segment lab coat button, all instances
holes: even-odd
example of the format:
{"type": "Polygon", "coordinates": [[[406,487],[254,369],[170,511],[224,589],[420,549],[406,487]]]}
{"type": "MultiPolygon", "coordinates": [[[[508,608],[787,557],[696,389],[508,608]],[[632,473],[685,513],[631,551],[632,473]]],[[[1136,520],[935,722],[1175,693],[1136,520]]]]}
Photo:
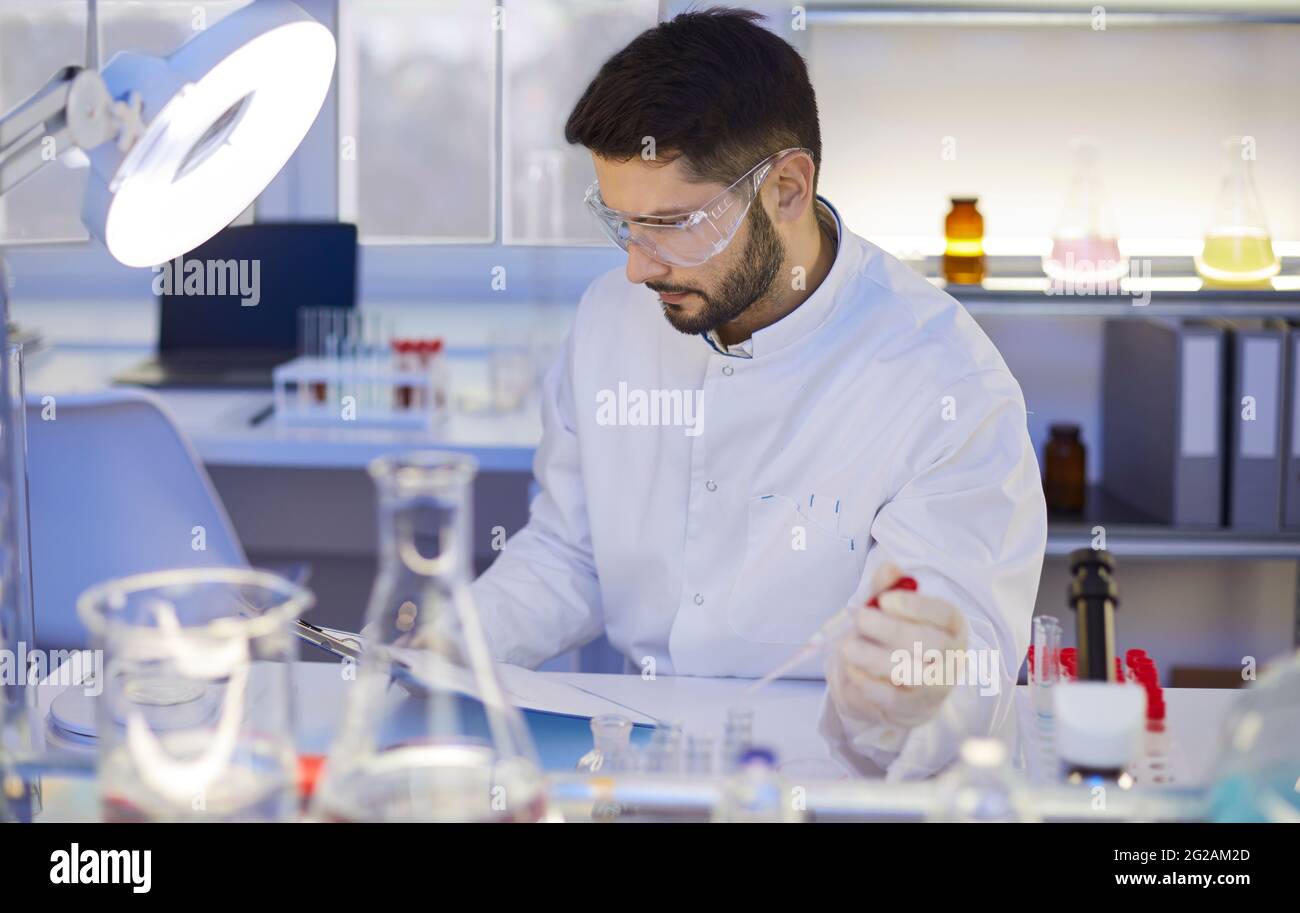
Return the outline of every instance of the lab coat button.
{"type": "Polygon", "coordinates": [[[717,490],[717,483],[713,480],[707,480],[705,487],[709,492],[713,492],[717,490]]]}
{"type": "Polygon", "coordinates": [[[704,601],[704,597],[702,593],[697,593],[694,597],[694,601],[697,606],[703,605],[704,601]]]}
{"type": "Polygon", "coordinates": [[[731,376],[734,372],[734,368],[730,365],[724,365],[722,368],[722,373],[726,376],[731,376]]]}

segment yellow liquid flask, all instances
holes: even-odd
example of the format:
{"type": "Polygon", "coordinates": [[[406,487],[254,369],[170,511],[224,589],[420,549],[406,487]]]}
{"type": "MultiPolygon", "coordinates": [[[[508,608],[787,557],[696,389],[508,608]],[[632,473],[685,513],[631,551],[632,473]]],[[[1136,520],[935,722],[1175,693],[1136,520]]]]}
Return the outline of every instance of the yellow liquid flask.
{"type": "Polygon", "coordinates": [[[1128,265],[1121,253],[1112,225],[1109,204],[1098,172],[1099,150],[1095,142],[1084,138],[1075,138],[1071,143],[1074,161],[1072,174],[1054,236],[1051,251],[1043,260],[1043,268],[1046,275],[1056,282],[1074,284],[1111,283],[1128,273],[1128,265]]]}
{"type": "Polygon", "coordinates": [[[379,496],[380,566],[368,608],[362,657],[348,695],[343,724],[327,758],[312,808],[312,818],[326,821],[431,822],[536,822],[546,815],[543,782],[530,735],[518,710],[508,701],[498,680],[469,587],[472,528],[471,489],[477,466],[471,457],[452,453],[424,452],[377,459],[369,468],[379,496]]]}
{"type": "Polygon", "coordinates": [[[1280,261],[1274,252],[1263,211],[1253,179],[1253,146],[1243,137],[1232,137],[1225,141],[1226,171],[1220,187],[1211,228],[1206,233],[1202,252],[1195,259],[1196,270],[1208,287],[1249,288],[1270,288],[1269,279],[1280,272],[1280,261]]]}

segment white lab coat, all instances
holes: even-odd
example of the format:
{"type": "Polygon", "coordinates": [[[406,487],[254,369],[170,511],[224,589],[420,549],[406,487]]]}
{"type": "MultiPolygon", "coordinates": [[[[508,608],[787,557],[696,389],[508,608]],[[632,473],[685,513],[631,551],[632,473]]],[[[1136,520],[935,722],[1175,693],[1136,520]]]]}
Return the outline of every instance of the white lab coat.
{"type": "MultiPolygon", "coordinates": [[[[936,720],[909,731],[845,720],[828,701],[820,724],[836,755],[864,772],[886,771],[890,779],[929,775],[950,762],[963,736],[1005,731],[1014,724],[1011,687],[1026,650],[1046,540],[1046,510],[1020,388],[994,346],[960,304],[906,266],[840,225],[836,259],[826,279],[797,310],[752,336],[752,359],[721,353],[704,337],[682,335],[667,323],[654,293],[614,270],[593,281],[581,301],[565,350],[542,386],[544,433],[533,467],[540,488],[528,522],[474,587],[489,643],[497,659],[532,667],[603,632],[640,672],[708,676],[761,676],[784,659],[836,610],[866,596],[874,569],[889,559],[918,579],[922,592],[949,600],[966,614],[969,648],[999,651],[1000,691],[984,697],[974,685],[954,688],[936,720]],[[636,406],[657,396],[659,424],[637,424],[652,415],[636,406]],[[685,413],[686,404],[703,404],[700,416],[685,413]]],[[[820,658],[799,671],[808,677],[822,677],[820,658]]]]}

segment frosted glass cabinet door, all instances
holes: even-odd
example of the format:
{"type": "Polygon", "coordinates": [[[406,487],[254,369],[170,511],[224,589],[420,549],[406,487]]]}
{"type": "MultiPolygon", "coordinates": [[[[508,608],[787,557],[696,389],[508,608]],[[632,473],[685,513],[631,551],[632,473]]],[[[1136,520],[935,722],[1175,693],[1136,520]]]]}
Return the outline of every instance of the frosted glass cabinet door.
{"type": "MultiPolygon", "coordinates": [[[[86,3],[82,0],[0,0],[0,112],[8,111],[42,87],[62,66],[85,65],[86,3]]],[[[86,160],[76,152],[64,157],[63,150],[50,150],[57,158],[0,200],[0,245],[11,244],[86,240],[88,236],[80,220],[86,160]]],[[[250,0],[153,0],[144,4],[135,0],[99,0],[101,65],[120,51],[129,50],[165,56],[198,32],[246,4],[250,0]]]]}
{"type": "Polygon", "coordinates": [[[362,240],[369,243],[461,243],[493,241],[495,232],[494,153],[496,46],[501,19],[488,0],[344,0],[340,3],[339,112],[339,181],[340,219],[357,222],[362,240]]]}
{"type": "Polygon", "coordinates": [[[504,242],[523,244],[607,243],[583,204],[584,191],[595,177],[587,151],[564,142],[564,125],[569,112],[605,60],[641,32],[657,23],[659,0],[530,0],[506,4],[506,27],[502,32],[504,60],[504,242]]]}

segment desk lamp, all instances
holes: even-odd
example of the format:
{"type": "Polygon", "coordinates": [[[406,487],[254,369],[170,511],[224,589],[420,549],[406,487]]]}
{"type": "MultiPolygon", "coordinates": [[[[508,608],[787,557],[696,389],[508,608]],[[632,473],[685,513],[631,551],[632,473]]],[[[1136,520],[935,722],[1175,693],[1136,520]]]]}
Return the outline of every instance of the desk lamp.
{"type": "MultiPolygon", "coordinates": [[[[65,66],[35,95],[0,117],[0,197],[55,158],[47,152],[51,139],[58,155],[79,148],[90,161],[82,215],[85,226],[120,263],[146,268],[181,256],[213,236],[249,206],[286,163],[315,121],[332,81],[336,52],[332,33],[289,0],[257,0],[199,32],[166,58],[124,51],[99,68],[97,2],[88,0],[87,66],[65,66]]],[[[26,488],[26,461],[16,423],[23,421],[24,405],[11,386],[9,358],[0,358],[0,647],[11,648],[32,637],[30,570],[18,556],[25,555],[29,521],[15,493],[26,488]]],[[[31,744],[35,726],[21,675],[17,686],[0,687],[0,820],[30,817],[32,799],[10,759],[31,744]]],[[[7,278],[0,258],[0,326],[8,326],[7,278]]]]}

